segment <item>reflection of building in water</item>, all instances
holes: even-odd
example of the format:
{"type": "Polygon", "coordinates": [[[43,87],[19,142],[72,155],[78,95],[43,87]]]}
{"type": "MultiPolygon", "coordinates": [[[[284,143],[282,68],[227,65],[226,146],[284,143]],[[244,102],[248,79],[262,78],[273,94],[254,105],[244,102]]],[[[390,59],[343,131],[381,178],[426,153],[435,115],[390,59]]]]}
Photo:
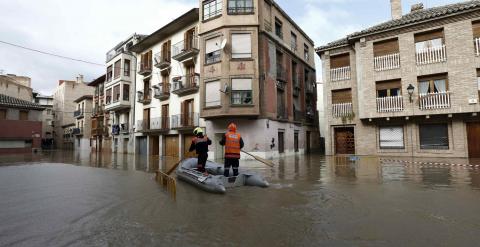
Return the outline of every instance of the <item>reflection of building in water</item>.
{"type": "Polygon", "coordinates": [[[422,182],[426,185],[451,185],[452,176],[450,168],[428,167],[422,167],[424,168],[420,168],[420,169],[422,173],[422,182]]]}
{"type": "Polygon", "coordinates": [[[480,188],[480,170],[470,170],[470,176],[471,186],[476,188],[480,188]]]}

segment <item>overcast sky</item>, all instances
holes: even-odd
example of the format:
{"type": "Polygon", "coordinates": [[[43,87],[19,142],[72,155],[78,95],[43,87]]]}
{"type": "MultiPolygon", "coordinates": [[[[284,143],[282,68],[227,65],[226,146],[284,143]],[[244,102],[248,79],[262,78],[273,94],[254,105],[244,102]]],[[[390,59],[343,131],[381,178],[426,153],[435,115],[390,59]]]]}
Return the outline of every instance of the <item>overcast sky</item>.
{"type": "MultiPolygon", "coordinates": [[[[133,33],[149,34],[190,9],[198,6],[198,0],[81,0],[71,1],[61,0],[0,0],[2,15],[0,19],[0,41],[8,42],[44,51],[102,64],[105,62],[105,53],[133,33]]],[[[315,42],[316,46],[324,44],[365,27],[390,19],[390,0],[276,0],[284,9],[315,42]]],[[[44,94],[51,94],[60,79],[72,80],[79,74],[83,74],[88,81],[94,79],[104,73],[105,67],[81,63],[43,55],[13,47],[0,43],[0,72],[32,77],[32,87],[44,94]]],[[[458,1],[452,0],[422,0],[429,7],[441,5],[458,1]]],[[[409,11],[411,5],[421,0],[403,0],[404,13],[409,11]]],[[[320,62],[317,57],[317,70],[320,70],[320,62]]]]}

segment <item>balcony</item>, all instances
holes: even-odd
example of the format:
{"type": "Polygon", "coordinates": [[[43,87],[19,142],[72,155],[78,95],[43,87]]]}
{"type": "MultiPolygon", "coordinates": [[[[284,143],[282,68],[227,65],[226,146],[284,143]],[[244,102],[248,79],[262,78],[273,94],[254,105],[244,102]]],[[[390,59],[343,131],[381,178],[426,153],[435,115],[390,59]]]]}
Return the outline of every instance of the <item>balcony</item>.
{"type": "Polygon", "coordinates": [[[138,69],[138,73],[143,76],[151,75],[152,71],[151,61],[147,61],[139,64],[138,69]]]}
{"type": "Polygon", "coordinates": [[[441,46],[431,47],[423,49],[420,49],[416,51],[416,59],[417,65],[424,65],[436,63],[445,62],[447,59],[446,51],[446,47],[447,46],[443,45],[441,46]]]}
{"type": "Polygon", "coordinates": [[[387,55],[381,56],[379,56],[374,58],[374,67],[375,71],[384,71],[396,69],[400,68],[400,55],[399,53],[396,53],[387,55]]]}
{"type": "Polygon", "coordinates": [[[172,46],[173,49],[172,58],[178,61],[183,61],[187,59],[195,56],[199,53],[198,38],[198,37],[194,36],[196,37],[191,37],[177,43],[172,46]]]}
{"type": "Polygon", "coordinates": [[[83,127],[78,127],[80,128],[73,128],[72,130],[72,134],[78,136],[84,135],[83,134],[83,127]]]}
{"type": "Polygon", "coordinates": [[[480,37],[476,38],[474,38],[474,40],[475,52],[476,56],[480,56],[480,37]]]}
{"type": "Polygon", "coordinates": [[[307,110],[305,114],[305,119],[306,123],[311,124],[316,124],[318,126],[319,119],[318,116],[318,112],[314,110],[316,108],[308,106],[307,105],[307,110]]]}
{"type": "Polygon", "coordinates": [[[154,98],[158,99],[161,101],[169,99],[170,95],[170,84],[168,83],[162,83],[155,86],[153,86],[154,90],[154,98]]]}
{"type": "Polygon", "coordinates": [[[443,109],[447,109],[451,107],[450,92],[446,91],[448,92],[440,92],[434,93],[420,94],[419,97],[419,106],[420,110],[430,110],[443,109]]]}
{"type": "Polygon", "coordinates": [[[377,111],[377,112],[381,113],[400,112],[404,110],[403,100],[403,96],[391,96],[387,97],[381,97],[376,99],[377,111]]]}
{"type": "Polygon", "coordinates": [[[169,131],[170,127],[170,117],[166,116],[162,116],[164,117],[152,118],[150,121],[150,126],[149,130],[154,131],[169,131]]]}
{"type": "Polygon", "coordinates": [[[172,129],[192,129],[198,126],[199,124],[199,114],[197,113],[190,113],[186,114],[180,114],[171,116],[171,125],[172,129]]]}
{"type": "Polygon", "coordinates": [[[73,114],[74,118],[83,118],[84,116],[84,111],[82,110],[75,110],[73,114]]]}
{"type": "Polygon", "coordinates": [[[155,53],[154,59],[155,67],[159,68],[160,69],[164,69],[170,67],[171,63],[171,59],[170,58],[167,54],[162,54],[164,53],[160,52],[156,54],[155,53]]]}
{"type": "Polygon", "coordinates": [[[136,131],[140,132],[144,132],[149,130],[150,128],[150,121],[144,120],[138,120],[136,126],[136,131]]]}
{"type": "Polygon", "coordinates": [[[199,86],[199,82],[200,78],[199,74],[195,74],[193,75],[189,75],[179,78],[174,79],[173,87],[171,92],[179,96],[182,96],[195,93],[198,92],[199,86]]]}
{"type": "Polygon", "coordinates": [[[286,109],[282,106],[282,107],[277,108],[277,119],[283,121],[281,120],[285,121],[288,120],[288,114],[286,109]]]}
{"type": "Polygon", "coordinates": [[[150,104],[151,102],[152,97],[151,96],[151,89],[147,88],[149,89],[138,91],[137,94],[138,98],[138,102],[144,104],[150,104]]]}
{"type": "Polygon", "coordinates": [[[331,82],[332,81],[337,81],[350,80],[351,78],[351,67],[349,66],[344,66],[346,67],[332,68],[330,71],[331,82]]]}
{"type": "Polygon", "coordinates": [[[286,71],[285,67],[281,64],[277,64],[276,69],[277,67],[277,71],[276,76],[277,80],[286,81],[287,79],[286,75],[286,71]]]}
{"type": "Polygon", "coordinates": [[[98,117],[103,116],[104,112],[103,106],[97,106],[99,105],[95,106],[93,109],[92,116],[94,118],[98,117]]]}
{"type": "Polygon", "coordinates": [[[333,117],[338,118],[349,117],[353,115],[353,104],[351,103],[339,103],[337,104],[332,104],[332,113],[333,117]]]}

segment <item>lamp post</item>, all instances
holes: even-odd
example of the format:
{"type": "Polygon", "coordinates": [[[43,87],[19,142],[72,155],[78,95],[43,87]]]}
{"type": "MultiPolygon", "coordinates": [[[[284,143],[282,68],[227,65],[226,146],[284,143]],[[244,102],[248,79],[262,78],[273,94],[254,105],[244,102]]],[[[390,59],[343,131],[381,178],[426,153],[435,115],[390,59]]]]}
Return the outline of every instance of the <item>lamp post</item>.
{"type": "Polygon", "coordinates": [[[408,88],[407,86],[407,91],[409,95],[410,103],[414,102],[413,101],[412,97],[414,92],[415,88],[412,84],[409,84],[408,88]]]}

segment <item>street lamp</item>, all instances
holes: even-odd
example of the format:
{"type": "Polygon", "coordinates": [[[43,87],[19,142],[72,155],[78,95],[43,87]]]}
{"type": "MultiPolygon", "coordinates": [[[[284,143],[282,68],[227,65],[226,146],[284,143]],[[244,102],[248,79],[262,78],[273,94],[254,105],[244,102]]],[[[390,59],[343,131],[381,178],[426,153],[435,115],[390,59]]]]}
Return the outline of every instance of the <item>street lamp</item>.
{"type": "Polygon", "coordinates": [[[415,88],[412,84],[409,84],[408,88],[407,86],[407,91],[409,95],[410,103],[414,102],[413,101],[412,96],[414,92],[415,88]]]}

